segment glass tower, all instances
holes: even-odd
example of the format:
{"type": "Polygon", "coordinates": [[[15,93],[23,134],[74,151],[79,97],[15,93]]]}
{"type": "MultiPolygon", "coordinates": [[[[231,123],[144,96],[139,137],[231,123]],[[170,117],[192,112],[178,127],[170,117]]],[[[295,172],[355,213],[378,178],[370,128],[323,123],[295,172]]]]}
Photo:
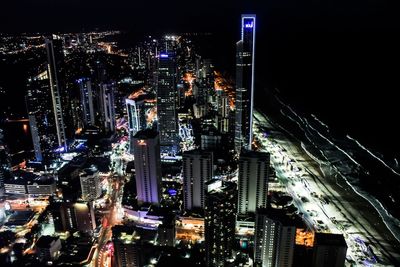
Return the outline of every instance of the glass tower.
{"type": "Polygon", "coordinates": [[[254,76],[255,44],[255,37],[256,15],[242,15],[241,20],[241,40],[237,41],[236,68],[236,110],[235,147],[237,152],[240,152],[241,148],[245,148],[251,150],[251,146],[253,137],[252,129],[253,115],[254,76]]]}
{"type": "Polygon", "coordinates": [[[59,66],[60,58],[56,58],[63,55],[60,53],[55,54],[60,50],[54,48],[54,42],[59,43],[60,40],[56,40],[46,39],[45,43],[47,54],[47,68],[51,94],[52,98],[53,108],[55,119],[55,123],[57,132],[58,146],[67,149],[67,144],[63,114],[61,94],[61,82],[58,71],[59,71],[59,66]]]}
{"type": "Polygon", "coordinates": [[[157,104],[158,126],[160,134],[160,138],[161,152],[175,154],[178,150],[178,123],[176,105],[177,94],[176,83],[176,65],[174,53],[171,52],[159,54],[158,69],[157,98],[157,104]]]}

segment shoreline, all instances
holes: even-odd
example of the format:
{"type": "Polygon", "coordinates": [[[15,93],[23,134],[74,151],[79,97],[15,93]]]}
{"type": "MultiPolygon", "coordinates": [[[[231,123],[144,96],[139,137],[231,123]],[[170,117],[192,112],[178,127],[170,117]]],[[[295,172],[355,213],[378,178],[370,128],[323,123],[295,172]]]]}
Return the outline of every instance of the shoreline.
{"type": "Polygon", "coordinates": [[[257,110],[254,114],[262,117],[267,121],[267,125],[262,125],[281,135],[281,140],[272,138],[284,147],[291,146],[288,150],[293,155],[300,155],[300,157],[293,156],[297,161],[302,162],[302,166],[308,166],[306,168],[312,177],[313,181],[311,181],[318,189],[325,194],[330,196],[331,202],[347,221],[351,223],[354,228],[350,231],[344,231],[357,235],[362,235],[371,246],[373,253],[383,260],[383,264],[394,264],[393,266],[400,264],[400,243],[386,225],[374,206],[356,192],[346,179],[340,177],[325,176],[317,162],[305,152],[299,140],[289,132],[270,120],[265,114],[257,110]],[[341,186],[336,180],[342,181],[341,186]],[[379,221],[376,220],[379,216],[379,221]]]}

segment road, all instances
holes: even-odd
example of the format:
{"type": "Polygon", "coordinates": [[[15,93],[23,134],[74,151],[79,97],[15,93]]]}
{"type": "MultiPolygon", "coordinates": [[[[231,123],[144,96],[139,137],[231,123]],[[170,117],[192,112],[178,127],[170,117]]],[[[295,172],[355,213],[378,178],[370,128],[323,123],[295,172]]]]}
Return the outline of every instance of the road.
{"type": "Polygon", "coordinates": [[[92,260],[91,266],[98,267],[112,267],[112,251],[113,247],[109,242],[112,237],[112,227],[117,224],[121,223],[121,218],[119,210],[121,209],[120,203],[121,195],[121,191],[123,180],[121,177],[117,177],[111,178],[108,179],[112,179],[112,188],[110,212],[105,214],[103,218],[103,226],[98,239],[97,245],[97,249],[92,260]]]}
{"type": "Polygon", "coordinates": [[[351,187],[333,177],[326,178],[321,171],[318,164],[304,151],[275,127],[264,115],[255,112],[255,135],[260,141],[261,145],[260,150],[269,152],[271,156],[271,163],[274,167],[280,181],[285,184],[288,192],[294,199],[294,203],[303,214],[306,223],[317,231],[322,232],[343,233],[348,247],[347,259],[361,266],[398,266],[400,259],[400,245],[387,229],[376,211],[369,203],[352,191],[351,187]],[[265,126],[273,132],[272,137],[265,137],[263,130],[265,126]]]}

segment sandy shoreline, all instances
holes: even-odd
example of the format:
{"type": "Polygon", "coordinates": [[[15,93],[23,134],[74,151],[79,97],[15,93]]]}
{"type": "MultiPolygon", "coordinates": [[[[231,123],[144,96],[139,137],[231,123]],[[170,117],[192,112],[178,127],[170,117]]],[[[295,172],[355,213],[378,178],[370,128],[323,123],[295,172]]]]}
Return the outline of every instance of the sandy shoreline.
{"type": "MultiPolygon", "coordinates": [[[[334,209],[339,210],[345,221],[352,225],[346,232],[352,236],[362,236],[364,240],[370,244],[373,251],[383,262],[381,263],[387,266],[400,266],[400,244],[383,222],[379,214],[371,204],[362,197],[355,193],[351,187],[339,176],[335,177],[329,176],[325,178],[317,162],[308,155],[301,147],[300,142],[287,133],[277,129],[279,126],[273,125],[268,121],[264,127],[269,127],[273,132],[273,139],[283,147],[287,149],[289,154],[298,162],[308,170],[312,178],[311,182],[314,188],[330,198],[330,206],[332,206],[332,214],[334,209]]],[[[257,111],[256,116],[261,116],[257,111]]]]}

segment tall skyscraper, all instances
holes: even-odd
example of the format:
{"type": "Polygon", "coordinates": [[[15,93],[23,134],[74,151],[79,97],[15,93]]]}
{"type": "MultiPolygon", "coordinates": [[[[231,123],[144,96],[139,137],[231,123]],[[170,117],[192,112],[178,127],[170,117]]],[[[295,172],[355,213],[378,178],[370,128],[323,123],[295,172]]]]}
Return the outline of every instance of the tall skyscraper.
{"type": "Polygon", "coordinates": [[[100,197],[102,191],[98,169],[94,166],[92,166],[89,168],[84,169],[82,173],[80,173],[80,181],[82,193],[82,199],[86,201],[92,201],[100,197]]]}
{"type": "Polygon", "coordinates": [[[82,111],[82,119],[85,127],[90,126],[95,126],[95,121],[94,100],[94,90],[92,90],[92,84],[90,80],[91,79],[85,79],[83,78],[78,80],[78,82],[80,89],[80,96],[82,111]]]}
{"type": "Polygon", "coordinates": [[[255,266],[268,267],[290,267],[293,263],[293,256],[295,244],[296,228],[295,223],[286,215],[284,210],[276,209],[257,209],[256,218],[254,252],[255,266]]]}
{"type": "Polygon", "coordinates": [[[212,180],[206,183],[207,189],[205,203],[205,228],[206,260],[206,266],[225,266],[226,260],[232,258],[235,239],[236,210],[237,196],[236,184],[219,180],[212,180]]]}
{"type": "Polygon", "coordinates": [[[183,153],[183,183],[184,205],[185,210],[191,210],[194,208],[199,208],[204,209],[205,182],[210,181],[213,177],[213,153],[208,151],[193,150],[191,151],[187,151],[183,153]]]}
{"type": "Polygon", "coordinates": [[[339,234],[319,233],[315,233],[314,246],[313,260],[312,267],[344,267],[346,258],[347,249],[347,245],[343,235],[339,234]]]}
{"type": "Polygon", "coordinates": [[[35,156],[36,161],[41,162],[46,162],[53,157],[53,150],[58,146],[58,142],[53,111],[52,100],[49,87],[48,74],[46,71],[36,76],[29,78],[27,85],[28,90],[25,98],[31,133],[35,156]]]}
{"type": "Polygon", "coordinates": [[[238,190],[239,197],[238,198],[238,215],[246,215],[250,213],[254,214],[257,208],[265,208],[267,204],[268,184],[269,166],[270,158],[268,153],[251,151],[242,150],[239,160],[238,190]]]}
{"type": "Polygon", "coordinates": [[[140,126],[140,105],[134,100],[128,98],[124,101],[126,102],[126,107],[128,118],[128,126],[129,132],[130,146],[129,150],[132,155],[134,151],[134,137],[139,130],[141,129],[140,126]]]}
{"type": "Polygon", "coordinates": [[[47,54],[47,69],[50,87],[50,91],[52,98],[54,117],[55,115],[55,123],[58,143],[59,147],[63,147],[67,150],[67,139],[66,137],[63,111],[62,102],[61,96],[62,86],[61,78],[59,74],[59,63],[61,59],[56,56],[61,57],[61,53],[56,53],[57,50],[54,47],[54,41],[58,42],[61,40],[56,40],[46,39],[45,43],[47,54]]]}
{"type": "Polygon", "coordinates": [[[136,236],[135,228],[119,225],[117,225],[112,228],[112,237],[114,248],[115,266],[120,267],[133,267],[142,266],[141,253],[140,245],[136,243],[137,239],[135,238],[136,236]]]}
{"type": "Polygon", "coordinates": [[[129,135],[130,143],[130,153],[133,154],[133,146],[134,148],[133,139],[134,135],[139,131],[144,130],[148,128],[153,128],[153,122],[156,116],[155,103],[155,96],[147,93],[141,90],[130,95],[125,101],[128,118],[129,135]]]}
{"type": "Polygon", "coordinates": [[[8,154],[7,149],[3,140],[4,137],[2,128],[1,130],[0,128],[0,196],[2,196],[3,195],[5,191],[4,186],[5,179],[10,178],[11,176],[11,165],[10,163],[8,154]]]}
{"type": "Polygon", "coordinates": [[[129,98],[125,100],[128,118],[128,122],[130,143],[130,153],[133,154],[133,146],[134,148],[133,139],[134,135],[139,131],[144,130],[148,128],[152,128],[152,122],[153,118],[150,117],[155,116],[155,112],[151,112],[155,105],[154,102],[154,98],[148,95],[144,94],[133,98],[133,99],[129,98]]]}
{"type": "Polygon", "coordinates": [[[104,83],[100,84],[99,100],[101,112],[101,120],[103,124],[104,130],[106,132],[114,132],[115,130],[115,107],[114,90],[115,86],[114,82],[109,82],[111,83],[104,83]]]}
{"type": "Polygon", "coordinates": [[[93,202],[77,202],[73,204],[74,214],[75,229],[76,229],[81,232],[92,234],[96,227],[95,213],[94,212],[93,202]]]}
{"type": "Polygon", "coordinates": [[[237,152],[240,152],[241,148],[245,148],[251,150],[253,135],[252,129],[253,119],[254,76],[255,70],[255,51],[256,15],[242,15],[241,20],[241,40],[237,42],[236,69],[236,117],[235,140],[235,147],[237,152]]]}
{"type": "Polygon", "coordinates": [[[175,246],[176,238],[176,228],[175,219],[171,220],[165,221],[162,224],[158,225],[157,234],[157,242],[159,246],[168,246],[172,247],[175,246]]]}
{"type": "Polygon", "coordinates": [[[228,133],[229,131],[229,112],[230,114],[229,98],[227,94],[222,90],[218,90],[217,93],[217,97],[218,117],[218,130],[222,133],[228,133]]]}
{"type": "Polygon", "coordinates": [[[135,170],[136,179],[137,197],[138,201],[142,203],[146,203],[159,204],[161,200],[161,170],[160,147],[159,135],[156,131],[149,129],[137,132],[134,138],[134,148],[135,170]]]}
{"type": "Polygon", "coordinates": [[[160,143],[162,152],[171,153],[176,153],[178,150],[178,143],[179,139],[177,109],[176,107],[177,103],[176,70],[175,54],[171,52],[163,52],[165,53],[160,53],[158,63],[158,72],[157,95],[157,104],[158,126],[160,134],[160,143]]]}

